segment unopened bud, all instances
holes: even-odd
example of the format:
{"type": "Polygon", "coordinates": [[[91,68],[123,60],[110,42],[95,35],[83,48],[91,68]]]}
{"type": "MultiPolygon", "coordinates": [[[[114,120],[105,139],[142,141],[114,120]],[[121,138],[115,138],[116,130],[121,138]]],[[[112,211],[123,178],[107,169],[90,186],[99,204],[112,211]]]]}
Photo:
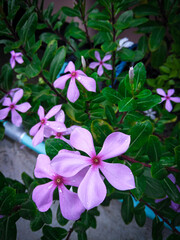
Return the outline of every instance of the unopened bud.
{"type": "Polygon", "coordinates": [[[86,62],[84,56],[81,56],[81,61],[83,69],[84,71],[86,67],[86,62]]]}
{"type": "Polygon", "coordinates": [[[133,80],[134,76],[134,68],[132,67],[130,67],[129,72],[129,79],[132,80],[133,80]]]}

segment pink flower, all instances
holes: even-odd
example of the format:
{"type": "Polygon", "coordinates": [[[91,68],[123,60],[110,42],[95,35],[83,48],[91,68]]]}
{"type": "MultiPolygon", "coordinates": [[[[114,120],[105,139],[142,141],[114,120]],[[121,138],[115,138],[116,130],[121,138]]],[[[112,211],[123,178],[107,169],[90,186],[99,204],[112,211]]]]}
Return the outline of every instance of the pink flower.
{"type": "Polygon", "coordinates": [[[170,97],[174,94],[175,90],[173,89],[169,89],[167,93],[167,96],[164,90],[159,88],[155,90],[157,91],[157,93],[162,96],[164,97],[160,98],[163,100],[160,102],[166,101],[165,106],[166,110],[170,112],[172,111],[172,105],[170,101],[177,102],[175,103],[180,103],[180,97],[170,97]]]}
{"type": "Polygon", "coordinates": [[[98,67],[99,65],[98,70],[97,72],[100,77],[104,72],[103,67],[104,67],[108,70],[112,70],[112,66],[109,64],[103,63],[107,61],[111,58],[111,55],[106,55],[101,61],[101,58],[99,52],[95,51],[95,56],[98,61],[99,62],[94,62],[90,63],[89,67],[93,69],[97,67],[97,65],[98,67]]]}
{"type": "Polygon", "coordinates": [[[22,124],[22,118],[17,111],[23,112],[23,113],[27,111],[31,108],[31,105],[27,102],[17,105],[16,103],[22,98],[23,94],[23,90],[21,89],[17,91],[14,94],[12,101],[11,100],[10,98],[5,98],[2,105],[4,106],[8,106],[5,108],[0,110],[0,120],[5,119],[10,111],[11,111],[11,119],[12,123],[18,127],[22,124]]]}
{"type": "Polygon", "coordinates": [[[79,97],[79,91],[76,84],[75,80],[77,80],[89,91],[96,92],[96,83],[94,79],[90,77],[87,76],[83,71],[79,70],[75,70],[75,66],[73,62],[71,61],[70,61],[65,69],[64,73],[71,72],[67,74],[62,76],[57,79],[56,80],[53,85],[54,85],[55,88],[64,89],[65,87],[65,85],[68,79],[71,79],[69,85],[67,92],[67,97],[69,100],[70,101],[74,103],[79,97]]]}
{"type": "Polygon", "coordinates": [[[89,157],[87,156],[77,155],[77,153],[73,151],[64,150],[60,150],[58,155],[54,158],[51,164],[52,168],[59,174],[66,177],[72,177],[84,168],[88,167],[88,171],[80,184],[78,190],[78,195],[81,201],[84,206],[88,210],[97,206],[102,203],[106,196],[106,187],[103,181],[103,178],[99,171],[100,170],[113,187],[119,190],[127,190],[135,188],[135,184],[133,175],[131,171],[128,167],[123,164],[115,163],[110,163],[103,161],[117,156],[123,153],[128,149],[130,142],[130,136],[119,132],[115,132],[109,135],[105,140],[103,146],[101,150],[97,155],[94,147],[93,140],[91,133],[87,130],[78,126],[71,134],[70,139],[71,145],[75,148],[86,153],[89,157]]]}
{"type": "Polygon", "coordinates": [[[24,62],[22,58],[22,56],[23,56],[21,52],[16,53],[14,50],[10,52],[11,54],[10,63],[12,70],[15,66],[16,62],[19,62],[17,63],[22,64],[24,62]]]}
{"type": "Polygon", "coordinates": [[[79,187],[78,186],[84,176],[84,173],[82,172],[74,177],[66,178],[59,175],[51,168],[50,162],[51,162],[48,156],[43,154],[40,154],[37,159],[36,168],[35,166],[34,174],[36,178],[46,178],[51,179],[51,181],[45,184],[40,185],[36,187],[33,191],[32,196],[33,201],[35,202],[39,211],[44,212],[48,210],[52,204],[53,198],[53,193],[56,187],[58,187],[60,206],[61,212],[64,217],[69,220],[75,220],[79,219],[81,214],[85,209],[81,203],[79,199],[77,194],[69,190],[64,186],[67,185],[79,187]]]}
{"type": "Polygon", "coordinates": [[[34,136],[32,142],[33,145],[35,146],[42,142],[44,139],[44,132],[45,126],[47,126],[56,131],[65,131],[66,129],[65,124],[60,122],[54,121],[48,121],[48,119],[52,117],[58,112],[59,112],[62,105],[55,105],[45,116],[44,109],[41,105],[38,110],[38,114],[40,119],[40,122],[35,125],[31,128],[29,133],[30,133],[31,136],[34,136]]]}
{"type": "Polygon", "coordinates": [[[4,101],[5,98],[9,96],[13,97],[16,91],[20,90],[20,88],[13,88],[15,89],[11,89],[8,93],[7,91],[7,95],[6,93],[2,99],[0,99],[0,103],[4,101]]]}

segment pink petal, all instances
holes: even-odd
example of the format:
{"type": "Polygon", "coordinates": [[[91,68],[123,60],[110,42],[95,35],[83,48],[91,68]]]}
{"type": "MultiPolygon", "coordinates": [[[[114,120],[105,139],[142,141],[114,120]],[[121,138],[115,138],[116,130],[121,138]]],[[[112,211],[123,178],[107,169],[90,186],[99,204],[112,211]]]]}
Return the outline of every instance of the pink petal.
{"type": "Polygon", "coordinates": [[[119,164],[102,162],[100,169],[111,185],[115,188],[122,191],[131,189],[135,188],[135,184],[134,177],[131,171],[127,166],[123,164],[119,164]]]}
{"type": "Polygon", "coordinates": [[[56,135],[56,131],[55,131],[49,127],[48,128],[45,124],[44,131],[44,137],[48,138],[52,136],[52,135],[56,135]]]}
{"type": "Polygon", "coordinates": [[[76,72],[79,76],[79,74],[84,76],[88,76],[81,70],[76,70],[76,72]]]}
{"type": "Polygon", "coordinates": [[[156,92],[160,95],[166,97],[166,94],[164,90],[160,88],[156,89],[156,92]]]}
{"type": "Polygon", "coordinates": [[[88,210],[97,206],[103,202],[106,196],[106,187],[100,175],[99,170],[98,168],[93,166],[92,168],[91,166],[86,175],[80,184],[80,185],[78,189],[78,195],[82,203],[87,210],[88,210]]]}
{"type": "Polygon", "coordinates": [[[108,70],[112,70],[112,65],[104,63],[103,62],[103,66],[108,70]]]}
{"type": "Polygon", "coordinates": [[[98,51],[95,51],[95,56],[96,58],[100,63],[101,59],[100,55],[98,51]]]}
{"type": "Polygon", "coordinates": [[[17,105],[16,106],[16,110],[17,110],[24,113],[24,112],[28,111],[31,107],[31,105],[27,102],[17,105]]]}
{"type": "Polygon", "coordinates": [[[62,105],[57,105],[55,106],[49,110],[50,111],[46,114],[45,118],[48,119],[52,117],[60,111],[62,105]]]}
{"type": "Polygon", "coordinates": [[[65,73],[68,72],[74,72],[75,70],[75,66],[73,62],[71,61],[70,61],[64,71],[65,73]]]}
{"type": "Polygon", "coordinates": [[[10,63],[12,70],[14,68],[16,63],[15,64],[15,60],[12,56],[10,59],[10,63]]]}
{"type": "Polygon", "coordinates": [[[55,119],[56,121],[64,123],[65,119],[65,114],[63,110],[61,110],[55,115],[55,119]]]}
{"type": "Polygon", "coordinates": [[[5,109],[1,109],[0,112],[0,120],[5,119],[7,116],[10,110],[9,108],[3,108],[5,109]]]}
{"type": "Polygon", "coordinates": [[[70,77],[71,79],[71,74],[67,74],[62,76],[58,78],[57,78],[53,84],[55,88],[64,89],[67,81],[70,77]]]}
{"type": "Polygon", "coordinates": [[[168,95],[169,97],[173,95],[175,91],[174,89],[169,89],[167,93],[167,97],[168,95]]]}
{"type": "Polygon", "coordinates": [[[38,115],[40,119],[40,120],[44,118],[45,113],[44,112],[44,108],[41,106],[40,105],[38,111],[38,115]]]}
{"type": "Polygon", "coordinates": [[[102,65],[101,64],[98,68],[97,74],[100,76],[102,76],[102,75],[104,72],[102,65]]]}
{"type": "Polygon", "coordinates": [[[165,97],[161,97],[161,102],[159,103],[161,103],[167,99],[165,97]]]}
{"type": "Polygon", "coordinates": [[[171,100],[166,100],[165,107],[168,112],[171,112],[172,110],[172,105],[170,101],[171,100]]]}
{"type": "Polygon", "coordinates": [[[74,221],[79,219],[83,211],[84,213],[85,209],[79,199],[77,193],[72,192],[65,187],[66,186],[62,185],[59,188],[59,192],[60,206],[61,212],[64,218],[69,219],[67,220],[72,220],[74,221]]]}
{"type": "Polygon", "coordinates": [[[49,157],[47,155],[43,154],[39,154],[37,158],[37,160],[36,165],[34,170],[34,174],[36,178],[48,178],[53,180],[53,176],[55,176],[54,170],[53,172],[51,165],[50,166],[50,162],[51,162],[49,157]]]}
{"type": "Polygon", "coordinates": [[[90,167],[86,167],[84,168],[75,175],[71,177],[66,178],[65,177],[63,181],[65,185],[68,185],[78,187],[85,176],[89,168],[90,167]]]}
{"type": "Polygon", "coordinates": [[[37,133],[41,125],[40,121],[39,123],[38,123],[31,128],[29,132],[30,135],[33,136],[37,133]]]}
{"type": "Polygon", "coordinates": [[[120,132],[115,132],[111,134],[110,134],[105,140],[102,148],[98,155],[98,157],[102,160],[104,160],[118,156],[126,152],[129,147],[130,141],[130,136],[120,132]]]}
{"type": "Polygon", "coordinates": [[[46,126],[47,126],[58,132],[62,132],[66,130],[66,127],[64,123],[53,121],[47,121],[46,126]]]}
{"type": "Polygon", "coordinates": [[[10,51],[11,55],[14,56],[16,55],[14,54],[16,54],[14,50],[10,51]]]}
{"type": "Polygon", "coordinates": [[[51,162],[51,165],[54,171],[58,174],[65,177],[70,177],[75,175],[81,170],[89,165],[90,165],[90,158],[80,155],[75,152],[66,150],[67,151],[61,150],[60,150],[57,156],[55,156],[51,162]]]}
{"type": "Polygon", "coordinates": [[[62,140],[68,144],[70,145],[70,140],[65,138],[61,135],[60,137],[56,136],[55,138],[58,138],[62,140]]]}
{"type": "Polygon", "coordinates": [[[13,97],[13,99],[12,103],[16,104],[22,97],[23,95],[23,90],[21,89],[17,91],[16,91],[13,97]]]}
{"type": "Polygon", "coordinates": [[[77,79],[88,91],[96,92],[96,82],[93,78],[85,76],[79,75],[77,79]]]}
{"type": "Polygon", "coordinates": [[[15,55],[16,57],[20,57],[21,56],[22,58],[23,54],[20,52],[16,52],[15,55]]]}
{"type": "Polygon", "coordinates": [[[22,64],[24,62],[21,56],[16,56],[15,60],[20,64],[22,64]]]}
{"type": "Polygon", "coordinates": [[[62,135],[70,135],[75,128],[80,127],[76,125],[72,125],[71,127],[66,129],[67,130],[63,132],[62,135]]]}
{"type": "Polygon", "coordinates": [[[11,103],[11,99],[7,97],[5,97],[2,104],[4,106],[9,106],[11,103]]]}
{"type": "Polygon", "coordinates": [[[33,146],[35,146],[42,142],[44,139],[44,126],[45,125],[41,126],[39,130],[33,138],[32,141],[33,146]]]}
{"type": "Polygon", "coordinates": [[[22,124],[22,118],[18,112],[17,113],[15,109],[12,109],[11,112],[11,119],[12,123],[18,127],[22,124]]]}
{"type": "Polygon", "coordinates": [[[68,98],[70,102],[74,103],[79,97],[80,93],[79,95],[79,91],[76,85],[75,80],[76,79],[71,79],[68,89],[67,94],[67,98],[68,98]]]}
{"type": "Polygon", "coordinates": [[[70,140],[71,144],[73,147],[86,153],[91,157],[94,157],[96,154],[94,146],[93,139],[91,133],[87,130],[83,128],[79,127],[78,127],[74,129],[75,130],[71,133],[70,140]]]}
{"type": "Polygon", "coordinates": [[[174,102],[179,103],[180,101],[180,97],[171,97],[170,100],[174,102]]]}
{"type": "Polygon", "coordinates": [[[103,62],[107,61],[111,59],[111,55],[107,55],[102,59],[102,63],[103,62]]]}
{"type": "Polygon", "coordinates": [[[94,69],[98,66],[99,66],[99,62],[93,62],[89,64],[89,68],[94,69]]]}
{"type": "Polygon", "coordinates": [[[53,193],[56,187],[56,186],[52,181],[38,186],[33,190],[32,197],[32,198],[36,205],[39,211],[44,212],[46,212],[50,207],[52,203],[53,199],[53,193]]]}

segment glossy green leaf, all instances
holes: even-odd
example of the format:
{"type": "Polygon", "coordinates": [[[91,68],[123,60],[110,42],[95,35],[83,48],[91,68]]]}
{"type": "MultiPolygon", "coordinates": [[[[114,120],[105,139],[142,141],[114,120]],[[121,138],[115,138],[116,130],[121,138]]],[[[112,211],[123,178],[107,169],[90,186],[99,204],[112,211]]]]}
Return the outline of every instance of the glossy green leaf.
{"type": "Polygon", "coordinates": [[[174,183],[167,177],[164,180],[163,178],[163,182],[162,185],[168,196],[176,203],[180,203],[180,193],[174,183]]]}
{"type": "Polygon", "coordinates": [[[59,40],[59,36],[53,33],[45,32],[44,32],[40,35],[40,39],[47,44],[51,42],[53,40],[59,40]]]}
{"type": "Polygon", "coordinates": [[[164,227],[164,222],[161,222],[157,216],[156,216],[153,221],[152,228],[152,236],[153,240],[161,240],[163,239],[162,235],[162,231],[164,227]]]}
{"type": "Polygon", "coordinates": [[[166,193],[163,188],[161,184],[161,181],[150,177],[146,177],[146,186],[145,193],[148,198],[156,199],[160,199],[165,197],[166,195],[166,193]]]}
{"type": "Polygon", "coordinates": [[[180,169],[180,145],[174,148],[175,154],[175,160],[177,164],[179,169],[180,169]]]}
{"type": "Polygon", "coordinates": [[[58,227],[53,227],[46,225],[45,225],[42,230],[43,230],[43,234],[44,234],[42,238],[40,239],[45,240],[60,240],[64,238],[67,234],[67,231],[65,229],[58,227]]]}
{"type": "Polygon", "coordinates": [[[99,31],[107,32],[111,32],[112,30],[112,26],[108,20],[101,20],[97,21],[93,20],[89,20],[87,26],[88,24],[88,27],[92,28],[99,31]]]}
{"type": "Polygon", "coordinates": [[[1,190],[0,195],[0,211],[2,215],[5,214],[11,213],[11,210],[15,203],[16,191],[16,190],[10,187],[5,187],[1,190]]]}
{"type": "Polygon", "coordinates": [[[47,224],[51,224],[52,222],[52,212],[50,208],[49,210],[45,212],[41,212],[40,214],[41,216],[41,220],[42,218],[43,222],[47,224]]]}
{"type": "Polygon", "coordinates": [[[153,95],[149,96],[145,98],[141,98],[136,100],[137,105],[137,109],[141,111],[144,111],[152,108],[157,105],[161,102],[161,97],[158,95],[153,95]]]}
{"type": "Polygon", "coordinates": [[[30,226],[32,231],[37,231],[42,228],[42,227],[44,224],[44,223],[41,218],[40,212],[38,210],[34,218],[33,219],[32,221],[31,219],[30,226]]]}
{"type": "Polygon", "coordinates": [[[168,174],[167,170],[158,162],[153,162],[151,167],[151,171],[152,177],[160,180],[165,178],[168,174]]]}
{"type": "Polygon", "coordinates": [[[123,112],[132,111],[136,109],[136,102],[133,98],[129,97],[127,97],[123,99],[118,102],[118,104],[119,112],[123,112]]]}
{"type": "Polygon", "coordinates": [[[37,55],[34,55],[33,57],[33,61],[29,64],[26,66],[25,71],[28,78],[33,78],[39,75],[39,74],[41,70],[41,62],[37,55]]]}
{"type": "Polygon", "coordinates": [[[138,93],[139,94],[135,96],[140,99],[141,98],[145,98],[152,95],[152,91],[149,90],[149,89],[146,89],[142,90],[142,91],[138,93]]]}
{"type": "Polygon", "coordinates": [[[101,47],[104,52],[108,52],[115,51],[117,47],[117,44],[114,42],[105,42],[101,47]]]}
{"type": "Polygon", "coordinates": [[[42,67],[43,69],[47,67],[49,65],[53,58],[55,54],[56,48],[57,50],[57,41],[55,40],[51,40],[53,41],[50,41],[46,48],[46,49],[43,56],[42,61],[41,59],[42,67]]]}
{"type": "Polygon", "coordinates": [[[155,29],[154,29],[151,34],[149,40],[149,47],[151,52],[153,52],[157,50],[160,46],[163,39],[165,35],[166,29],[164,27],[160,27],[155,29]]]}
{"type": "Polygon", "coordinates": [[[150,135],[148,140],[147,149],[147,153],[151,162],[154,162],[159,160],[161,156],[161,147],[160,140],[157,136],[151,135],[150,135]]]}
{"type": "Polygon", "coordinates": [[[61,8],[64,14],[71,17],[77,17],[75,16],[80,17],[81,16],[80,13],[80,11],[76,9],[74,9],[67,7],[63,7],[61,8]]]}
{"type": "Polygon", "coordinates": [[[133,211],[134,209],[132,197],[129,195],[130,196],[126,196],[123,201],[121,208],[121,214],[123,219],[125,223],[125,224],[129,224],[132,221],[133,217],[133,211]]]}
{"type": "Polygon", "coordinates": [[[132,171],[134,176],[139,176],[143,173],[144,169],[144,166],[140,163],[133,163],[130,168],[131,168],[131,172],[132,171]]]}
{"type": "Polygon", "coordinates": [[[122,99],[119,93],[115,90],[111,88],[107,87],[105,87],[104,89],[103,87],[102,93],[105,98],[109,101],[113,103],[117,103],[116,104],[122,99]]]}
{"type": "Polygon", "coordinates": [[[20,216],[25,219],[29,220],[33,219],[36,215],[36,213],[37,209],[35,204],[32,200],[28,200],[27,202],[22,203],[19,213],[20,216]]]}
{"type": "Polygon", "coordinates": [[[68,220],[63,217],[61,211],[60,212],[60,208],[59,205],[57,211],[56,216],[58,223],[62,226],[66,225],[68,222],[68,220]]]}
{"type": "Polygon", "coordinates": [[[139,227],[143,227],[146,221],[146,214],[144,210],[137,212],[135,212],[135,217],[136,223],[137,223],[139,227]]]}
{"type": "Polygon", "coordinates": [[[133,61],[133,60],[135,56],[135,52],[133,50],[126,48],[122,48],[121,51],[120,51],[117,53],[119,58],[120,58],[121,61],[133,61]]]}
{"type": "Polygon", "coordinates": [[[17,231],[15,222],[11,216],[6,217],[3,221],[4,222],[0,222],[0,239],[5,240],[16,240],[17,235],[17,231]]]}
{"type": "Polygon", "coordinates": [[[137,186],[133,189],[131,191],[136,200],[137,200],[141,199],[144,194],[146,187],[146,180],[144,176],[143,175],[139,177],[136,177],[135,175],[135,186],[137,186]]]}
{"type": "Polygon", "coordinates": [[[167,45],[165,41],[162,42],[162,43],[156,51],[152,52],[151,57],[151,63],[152,67],[157,68],[161,66],[166,60],[167,54],[167,45]]]}
{"type": "Polygon", "coordinates": [[[105,108],[105,113],[108,120],[111,124],[114,124],[116,121],[116,116],[114,111],[112,107],[108,105],[106,105],[105,108]]]}

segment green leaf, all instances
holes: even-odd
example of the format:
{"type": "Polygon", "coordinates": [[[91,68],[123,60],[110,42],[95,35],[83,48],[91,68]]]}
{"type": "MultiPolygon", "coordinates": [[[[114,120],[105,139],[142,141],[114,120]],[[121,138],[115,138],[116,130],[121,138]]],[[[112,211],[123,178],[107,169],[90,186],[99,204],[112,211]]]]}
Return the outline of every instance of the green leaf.
{"type": "Polygon", "coordinates": [[[20,216],[25,219],[29,220],[33,219],[36,215],[36,211],[37,211],[35,203],[31,200],[27,200],[29,201],[22,203],[19,213],[20,216]]]}
{"type": "Polygon", "coordinates": [[[159,160],[161,156],[161,146],[160,141],[158,137],[153,135],[150,135],[148,140],[147,149],[147,153],[151,162],[159,161],[159,160]]]}
{"type": "Polygon", "coordinates": [[[158,95],[153,95],[149,96],[145,98],[141,98],[136,100],[137,105],[137,109],[141,111],[144,111],[152,108],[157,105],[161,102],[161,97],[158,95]]]}
{"type": "Polygon", "coordinates": [[[160,46],[163,39],[165,35],[166,30],[165,27],[158,27],[154,29],[151,34],[149,40],[149,47],[151,52],[153,52],[157,50],[160,46]]]}
{"type": "Polygon", "coordinates": [[[163,182],[162,185],[167,194],[172,200],[173,202],[178,203],[180,204],[180,193],[174,183],[167,177],[164,180],[163,178],[163,182]]]}
{"type": "Polygon", "coordinates": [[[115,51],[117,47],[117,44],[114,42],[105,42],[101,47],[104,52],[108,52],[115,51]]]}
{"type": "Polygon", "coordinates": [[[140,63],[137,63],[134,68],[134,76],[133,81],[134,87],[133,89],[135,92],[140,90],[144,84],[146,80],[146,70],[144,65],[141,61],[140,63]]]}
{"type": "Polygon", "coordinates": [[[0,195],[0,211],[2,215],[5,214],[11,213],[11,211],[15,203],[16,194],[16,190],[10,187],[5,187],[1,190],[0,195]]]}
{"type": "Polygon", "coordinates": [[[134,176],[138,176],[142,175],[142,174],[144,170],[144,166],[140,163],[133,163],[130,168],[131,168],[131,172],[132,171],[134,176]]]}
{"type": "Polygon", "coordinates": [[[117,52],[118,56],[119,57],[121,61],[133,61],[133,60],[135,57],[135,52],[133,50],[126,48],[122,48],[121,51],[119,51],[117,52]]]}
{"type": "Polygon", "coordinates": [[[51,224],[52,222],[52,212],[50,208],[48,211],[44,212],[40,212],[41,218],[43,222],[47,224],[51,224]]]}
{"type": "Polygon", "coordinates": [[[141,210],[143,211],[136,213],[135,211],[135,217],[136,223],[137,223],[139,227],[143,227],[146,221],[146,214],[144,210],[141,210]]]}
{"type": "Polygon", "coordinates": [[[13,71],[11,67],[10,68],[10,64],[6,64],[2,66],[1,70],[0,81],[0,85],[1,85],[3,89],[8,90],[10,90],[12,88],[13,76],[13,71]]]}
{"type": "Polygon", "coordinates": [[[142,51],[144,54],[148,51],[148,40],[147,35],[146,37],[145,35],[141,37],[138,42],[138,50],[142,51]]]}
{"type": "Polygon", "coordinates": [[[112,107],[108,105],[106,105],[105,108],[105,113],[108,120],[111,124],[114,124],[116,121],[116,116],[114,111],[112,107]]]}
{"type": "Polygon", "coordinates": [[[93,20],[89,20],[87,25],[89,25],[87,26],[96,30],[106,32],[110,32],[112,31],[112,27],[111,23],[107,20],[103,20],[105,21],[101,20],[97,21],[93,20]]]}
{"type": "Polygon", "coordinates": [[[41,218],[40,212],[38,210],[36,214],[36,215],[33,219],[32,221],[31,219],[30,226],[32,231],[37,231],[42,228],[42,227],[44,224],[44,223],[41,218]]]}
{"type": "Polygon", "coordinates": [[[55,34],[47,32],[43,32],[40,36],[40,39],[47,44],[48,44],[53,40],[59,40],[59,36],[55,34]]]}
{"type": "Polygon", "coordinates": [[[52,42],[51,40],[47,46],[42,59],[41,61],[42,65],[42,69],[44,69],[49,65],[53,58],[55,54],[57,47],[57,42],[56,40],[52,40],[52,42]]]}
{"type": "Polygon", "coordinates": [[[2,123],[0,123],[0,139],[1,141],[4,137],[5,129],[2,123]]]}
{"type": "Polygon", "coordinates": [[[5,240],[16,240],[17,235],[17,231],[15,222],[13,221],[12,217],[8,216],[10,217],[5,218],[1,223],[0,221],[0,239],[5,240]]]}
{"type": "Polygon", "coordinates": [[[146,3],[147,4],[142,4],[134,8],[133,10],[136,16],[137,15],[139,17],[153,15],[151,16],[155,16],[159,15],[159,9],[151,5],[146,3]]]}
{"type": "Polygon", "coordinates": [[[68,222],[68,220],[63,217],[61,211],[60,210],[60,206],[58,206],[56,217],[58,222],[61,226],[65,226],[68,222]]]}
{"type": "Polygon", "coordinates": [[[173,157],[164,156],[166,157],[161,157],[160,161],[159,161],[162,166],[169,167],[173,166],[175,163],[174,155],[173,157]]]}
{"type": "Polygon", "coordinates": [[[133,217],[133,209],[134,209],[132,197],[130,195],[125,197],[124,198],[124,199],[122,203],[121,210],[121,214],[123,219],[125,223],[125,224],[129,224],[132,221],[133,217]]]}
{"type": "Polygon", "coordinates": [[[102,145],[106,137],[113,132],[113,130],[112,126],[108,124],[108,123],[103,120],[100,119],[96,119],[92,121],[91,126],[91,131],[94,138],[99,145],[102,145]]]}
{"type": "Polygon", "coordinates": [[[153,162],[151,167],[151,171],[152,177],[160,180],[165,178],[168,174],[167,170],[158,162],[153,162]]]}
{"type": "Polygon", "coordinates": [[[67,7],[63,7],[61,8],[63,13],[68,16],[73,17],[77,17],[75,16],[80,17],[81,17],[80,11],[76,9],[74,9],[67,7]]]}
{"type": "Polygon", "coordinates": [[[127,97],[119,101],[118,105],[119,111],[119,112],[123,112],[132,111],[136,109],[136,102],[133,98],[129,97],[127,97]]]}
{"type": "Polygon", "coordinates": [[[52,83],[56,78],[63,65],[65,61],[66,53],[66,48],[63,46],[61,47],[57,50],[56,54],[51,63],[50,68],[50,77],[52,83]]]}
{"type": "Polygon", "coordinates": [[[166,194],[163,188],[162,189],[161,181],[150,177],[146,177],[146,186],[145,193],[148,198],[156,199],[160,199],[165,197],[166,195],[166,194]]]}
{"type": "Polygon", "coordinates": [[[27,173],[23,172],[21,175],[21,177],[26,187],[27,189],[33,181],[33,180],[27,173]]]}
{"type": "Polygon", "coordinates": [[[163,239],[162,235],[162,231],[164,227],[164,222],[160,222],[159,218],[156,216],[153,221],[152,228],[152,236],[153,240],[161,240],[163,239]]]}
{"type": "Polygon", "coordinates": [[[151,61],[152,67],[157,68],[161,66],[166,60],[167,56],[167,45],[165,41],[163,41],[159,48],[156,51],[152,52],[151,57],[151,61]]]}
{"type": "Polygon", "coordinates": [[[174,148],[175,154],[175,160],[177,164],[179,169],[180,169],[180,145],[174,148]]]}
{"type": "Polygon", "coordinates": [[[31,63],[27,65],[25,71],[28,78],[33,78],[39,75],[39,74],[41,70],[41,62],[37,55],[33,55],[33,61],[31,63]]]}
{"type": "Polygon", "coordinates": [[[102,93],[105,98],[109,101],[116,104],[121,100],[121,97],[119,93],[115,90],[111,88],[107,87],[105,87],[104,89],[103,87],[102,93]]]}
{"type": "Polygon", "coordinates": [[[143,90],[137,95],[135,96],[138,98],[145,98],[152,95],[152,93],[149,89],[145,89],[143,90]]]}
{"type": "Polygon", "coordinates": [[[72,149],[67,143],[60,139],[50,138],[46,140],[45,143],[45,147],[46,153],[51,159],[55,157],[61,149],[73,150],[72,149]]]}
{"type": "Polygon", "coordinates": [[[141,199],[145,191],[146,187],[146,180],[144,176],[143,175],[139,177],[136,177],[135,175],[135,188],[131,190],[132,193],[136,199],[137,200],[141,199]]]}
{"type": "Polygon", "coordinates": [[[44,234],[42,238],[40,239],[45,240],[60,240],[64,238],[67,234],[67,231],[65,229],[58,227],[52,227],[45,225],[43,228],[43,234],[44,234]]]}

